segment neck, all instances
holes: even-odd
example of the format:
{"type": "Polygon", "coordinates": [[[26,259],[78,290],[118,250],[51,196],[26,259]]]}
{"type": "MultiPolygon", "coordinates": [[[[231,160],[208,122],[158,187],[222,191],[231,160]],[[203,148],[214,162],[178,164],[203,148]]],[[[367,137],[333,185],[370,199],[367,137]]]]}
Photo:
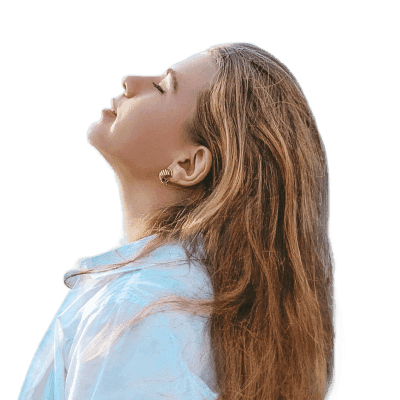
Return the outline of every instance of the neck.
{"type": "Polygon", "coordinates": [[[146,229],[147,228],[144,219],[151,216],[156,209],[164,207],[179,200],[183,193],[179,193],[179,191],[174,191],[167,187],[156,177],[155,182],[143,181],[131,178],[129,180],[126,176],[116,175],[118,180],[123,211],[124,223],[125,242],[130,243],[147,236],[146,229]]]}

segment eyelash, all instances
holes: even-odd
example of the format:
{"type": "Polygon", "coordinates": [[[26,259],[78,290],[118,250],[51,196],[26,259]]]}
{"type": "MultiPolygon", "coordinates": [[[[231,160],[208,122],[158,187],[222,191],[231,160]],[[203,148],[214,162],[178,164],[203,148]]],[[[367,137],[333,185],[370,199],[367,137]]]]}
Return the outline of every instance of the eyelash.
{"type": "Polygon", "coordinates": [[[154,87],[158,90],[159,90],[163,95],[164,91],[160,86],[153,82],[152,82],[154,87]]]}

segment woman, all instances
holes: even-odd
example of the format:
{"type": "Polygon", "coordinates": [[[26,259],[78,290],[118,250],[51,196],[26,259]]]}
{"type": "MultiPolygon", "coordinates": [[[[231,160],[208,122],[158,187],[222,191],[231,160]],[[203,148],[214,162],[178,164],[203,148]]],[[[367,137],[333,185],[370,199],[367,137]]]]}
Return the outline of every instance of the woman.
{"type": "Polygon", "coordinates": [[[70,291],[38,349],[21,392],[20,399],[145,399],[324,399],[332,380],[333,366],[333,306],[332,257],[328,235],[328,174],[325,150],[312,113],[300,86],[287,67],[269,53],[252,44],[235,43],[213,47],[176,64],[161,77],[128,76],[123,81],[124,93],[112,102],[116,115],[104,110],[102,120],[89,128],[89,141],[104,157],[116,173],[123,203],[125,235],[128,243],[112,252],[83,260],[78,270],[67,273],[64,280],[70,291]]]}

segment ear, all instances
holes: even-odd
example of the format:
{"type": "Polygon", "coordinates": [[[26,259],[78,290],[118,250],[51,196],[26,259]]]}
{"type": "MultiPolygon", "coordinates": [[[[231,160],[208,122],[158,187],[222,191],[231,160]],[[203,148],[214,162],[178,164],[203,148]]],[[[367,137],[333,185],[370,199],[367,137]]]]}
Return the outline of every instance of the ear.
{"type": "Polygon", "coordinates": [[[211,168],[212,162],[212,158],[210,150],[204,146],[190,146],[189,148],[184,150],[182,154],[175,159],[173,163],[169,167],[173,172],[173,176],[169,178],[169,181],[174,184],[181,186],[189,187],[200,183],[208,174],[211,168]]]}

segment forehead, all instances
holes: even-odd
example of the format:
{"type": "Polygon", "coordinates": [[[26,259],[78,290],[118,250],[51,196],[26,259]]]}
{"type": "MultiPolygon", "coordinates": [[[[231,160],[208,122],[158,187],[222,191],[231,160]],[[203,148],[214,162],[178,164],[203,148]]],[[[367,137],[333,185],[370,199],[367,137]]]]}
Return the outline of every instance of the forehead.
{"type": "Polygon", "coordinates": [[[215,65],[210,55],[206,54],[205,52],[201,52],[189,57],[184,60],[174,64],[172,67],[176,72],[177,77],[180,87],[184,87],[188,85],[193,88],[194,86],[198,89],[208,87],[211,81],[213,76],[217,71],[217,65],[215,65]]]}

